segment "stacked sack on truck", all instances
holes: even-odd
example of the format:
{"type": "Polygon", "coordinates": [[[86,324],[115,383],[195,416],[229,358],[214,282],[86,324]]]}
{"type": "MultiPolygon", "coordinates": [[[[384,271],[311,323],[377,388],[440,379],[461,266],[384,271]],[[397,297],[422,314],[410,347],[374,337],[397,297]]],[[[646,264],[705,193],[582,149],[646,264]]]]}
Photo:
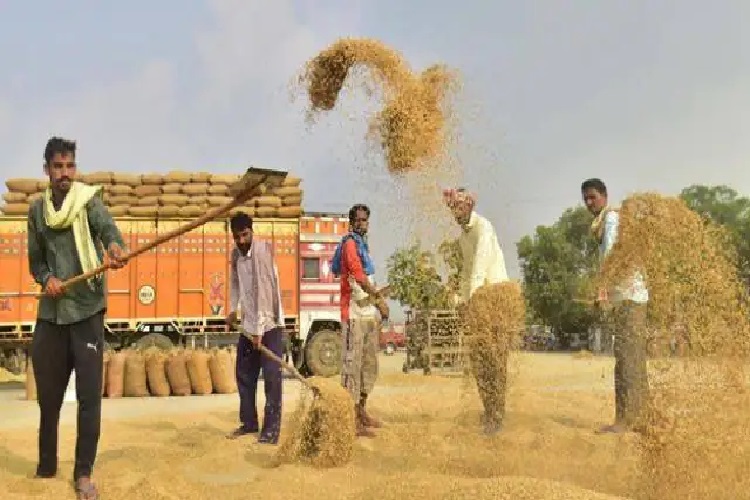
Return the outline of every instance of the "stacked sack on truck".
{"type": "MultiPolygon", "coordinates": [[[[229,203],[232,199],[229,195],[229,186],[240,179],[239,175],[179,172],[175,171],[164,175],[154,174],[137,175],[102,172],[80,175],[79,180],[88,184],[102,186],[103,200],[114,217],[130,216],[135,217],[194,218],[204,214],[209,210],[229,203]]],[[[251,199],[242,206],[234,209],[233,214],[241,210],[252,216],[262,218],[296,218],[302,214],[303,192],[300,185],[302,179],[289,175],[281,186],[251,199]]],[[[27,215],[29,204],[45,190],[48,184],[47,180],[27,179],[11,179],[5,182],[9,192],[3,195],[4,206],[0,210],[7,215],[27,215]]]]}

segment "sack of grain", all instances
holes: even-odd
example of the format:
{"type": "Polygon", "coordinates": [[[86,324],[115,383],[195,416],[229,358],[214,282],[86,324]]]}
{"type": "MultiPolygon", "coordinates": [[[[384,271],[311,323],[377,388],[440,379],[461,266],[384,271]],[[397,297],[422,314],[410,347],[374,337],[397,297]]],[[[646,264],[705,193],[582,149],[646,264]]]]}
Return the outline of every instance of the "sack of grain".
{"type": "Polygon", "coordinates": [[[223,184],[216,184],[208,186],[208,195],[213,196],[227,196],[229,192],[228,186],[223,184]]]}
{"type": "Polygon", "coordinates": [[[45,193],[41,192],[43,193],[36,193],[28,195],[27,202],[30,206],[34,201],[43,197],[45,193]]]}
{"type": "Polygon", "coordinates": [[[25,389],[26,393],[26,400],[33,401],[37,400],[37,390],[36,386],[34,373],[33,368],[33,364],[31,356],[29,356],[27,364],[26,373],[25,389]]]}
{"type": "Polygon", "coordinates": [[[121,185],[125,186],[134,187],[141,185],[141,176],[129,174],[123,174],[113,173],[112,178],[112,182],[116,185],[121,185]]]}
{"type": "Polygon", "coordinates": [[[185,350],[179,349],[172,350],[166,360],[166,372],[172,394],[176,396],[187,396],[192,393],[190,380],[186,360],[185,350]]]}
{"type": "Polygon", "coordinates": [[[283,179],[282,184],[282,186],[295,187],[299,186],[301,182],[301,178],[290,175],[288,175],[283,179]]]}
{"type": "Polygon", "coordinates": [[[124,217],[128,215],[129,206],[109,206],[108,210],[111,216],[116,218],[120,217],[124,217]]]}
{"type": "Polygon", "coordinates": [[[107,385],[108,367],[111,360],[111,353],[107,351],[103,352],[102,375],[102,379],[101,394],[103,398],[106,394],[107,390],[107,385]]]}
{"type": "Polygon", "coordinates": [[[291,207],[296,206],[300,206],[302,203],[302,196],[290,196],[282,198],[282,206],[291,207]]]}
{"type": "Polygon", "coordinates": [[[146,360],[146,367],[147,379],[149,391],[152,396],[162,397],[166,397],[170,395],[171,391],[167,376],[166,365],[166,358],[164,353],[158,348],[149,349],[145,354],[146,360]]]}
{"type": "Polygon", "coordinates": [[[254,209],[255,216],[261,218],[266,218],[275,217],[277,210],[277,208],[261,206],[254,209]]]}
{"type": "Polygon", "coordinates": [[[126,206],[136,205],[138,201],[137,197],[133,196],[121,195],[117,196],[109,196],[107,201],[109,205],[114,206],[123,206],[128,207],[126,206]]]}
{"type": "Polygon", "coordinates": [[[241,175],[231,174],[212,174],[208,182],[213,185],[232,185],[240,179],[241,175]]]}
{"type": "Polygon", "coordinates": [[[135,196],[140,197],[153,196],[157,196],[161,195],[161,187],[157,185],[141,185],[143,186],[138,186],[134,188],[134,192],[135,196]]]}
{"type": "Polygon", "coordinates": [[[251,217],[255,217],[255,211],[253,207],[250,207],[242,206],[240,207],[236,207],[231,209],[229,213],[230,217],[235,215],[239,213],[243,213],[251,217]]]}
{"type": "Polygon", "coordinates": [[[159,203],[159,196],[143,196],[145,197],[138,198],[136,204],[138,206],[150,207],[152,206],[156,207],[159,203]]]}
{"type": "Polygon", "coordinates": [[[228,348],[231,357],[232,369],[236,371],[236,347],[233,345],[228,348]]]}
{"type": "Polygon", "coordinates": [[[166,184],[173,183],[177,183],[182,184],[191,182],[191,174],[187,172],[179,171],[171,171],[164,176],[164,180],[166,184]]]}
{"type": "Polygon", "coordinates": [[[207,201],[209,206],[216,207],[224,206],[232,202],[233,198],[226,196],[208,196],[207,201]]]}
{"type": "Polygon", "coordinates": [[[187,205],[189,206],[179,207],[179,217],[189,218],[198,217],[205,213],[205,209],[201,206],[187,205]]]}
{"type": "Polygon", "coordinates": [[[49,186],[49,181],[48,179],[45,179],[37,181],[37,192],[44,192],[49,186]]]}
{"type": "Polygon", "coordinates": [[[195,172],[190,174],[190,182],[195,183],[210,183],[211,178],[211,174],[207,172],[195,172]]]}
{"type": "Polygon", "coordinates": [[[7,215],[28,215],[29,207],[29,203],[7,203],[3,208],[3,213],[7,215]]]}
{"type": "Polygon", "coordinates": [[[137,206],[129,206],[128,211],[129,215],[136,217],[152,217],[156,216],[158,211],[156,206],[147,207],[137,206]]]}
{"type": "Polygon", "coordinates": [[[283,206],[285,207],[280,207],[274,210],[276,211],[275,215],[281,218],[296,218],[301,216],[302,212],[302,208],[299,206],[283,206]]]}
{"type": "Polygon", "coordinates": [[[210,355],[209,362],[209,368],[213,387],[218,394],[232,394],[236,389],[236,384],[234,371],[231,366],[231,356],[226,350],[220,349],[213,349],[210,355]]]}
{"type": "Polygon", "coordinates": [[[111,172],[93,172],[88,174],[83,174],[81,177],[83,182],[93,185],[112,184],[113,180],[113,176],[111,172]]]}
{"type": "Polygon", "coordinates": [[[173,205],[162,206],[158,207],[157,215],[160,217],[171,218],[177,217],[179,215],[179,211],[180,207],[173,205]]]}
{"type": "Polygon", "coordinates": [[[107,394],[109,398],[119,398],[123,396],[125,364],[125,359],[128,354],[124,351],[114,352],[110,360],[107,377],[107,394]]]}
{"type": "Polygon", "coordinates": [[[164,184],[164,180],[162,176],[158,174],[142,174],[140,180],[141,178],[141,184],[145,186],[160,186],[164,184]]]}
{"type": "Polygon", "coordinates": [[[183,194],[191,196],[200,195],[207,195],[208,191],[208,184],[202,183],[200,184],[183,184],[181,190],[183,194]]]}
{"type": "Polygon", "coordinates": [[[14,204],[22,204],[26,202],[29,194],[18,192],[8,192],[3,195],[3,199],[5,203],[14,204]]]}
{"type": "Polygon", "coordinates": [[[186,205],[191,199],[189,196],[181,194],[162,194],[158,199],[158,204],[165,206],[176,206],[178,207],[186,205]]]}
{"type": "Polygon", "coordinates": [[[39,181],[35,179],[19,178],[13,179],[8,179],[5,184],[9,192],[17,192],[27,194],[32,194],[37,192],[37,186],[39,181]]]}
{"type": "Polygon", "coordinates": [[[114,185],[110,185],[107,191],[111,194],[114,195],[130,195],[134,193],[134,188],[128,185],[123,185],[118,184],[114,185]]]}
{"type": "Polygon", "coordinates": [[[161,186],[161,190],[162,194],[172,195],[179,194],[181,191],[182,184],[176,183],[169,183],[161,186]]]}
{"type": "Polygon", "coordinates": [[[282,206],[281,200],[278,196],[270,195],[266,195],[262,196],[257,196],[252,198],[251,200],[255,205],[257,207],[268,207],[277,208],[282,206]]]}
{"type": "Polygon", "coordinates": [[[147,376],[144,356],[140,351],[133,349],[127,351],[125,359],[125,366],[123,388],[123,396],[128,397],[145,397],[149,396],[147,384],[147,376]]]}
{"type": "Polygon", "coordinates": [[[281,198],[291,196],[302,196],[302,190],[298,187],[283,186],[273,190],[273,194],[281,198]]]}
{"type": "Polygon", "coordinates": [[[209,206],[208,203],[208,196],[204,196],[200,195],[201,196],[193,196],[189,197],[189,203],[194,206],[199,206],[205,209],[209,206]]]}
{"type": "Polygon", "coordinates": [[[192,390],[194,394],[203,395],[207,395],[212,393],[213,389],[208,361],[209,361],[209,356],[207,352],[202,350],[192,350],[187,360],[188,371],[192,390]]]}

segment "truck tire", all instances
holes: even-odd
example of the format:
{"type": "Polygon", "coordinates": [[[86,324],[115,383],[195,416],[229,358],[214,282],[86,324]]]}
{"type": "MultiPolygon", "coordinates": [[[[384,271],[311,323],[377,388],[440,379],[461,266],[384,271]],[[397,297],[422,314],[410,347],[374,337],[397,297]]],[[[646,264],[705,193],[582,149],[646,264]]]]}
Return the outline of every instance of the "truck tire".
{"type": "Polygon", "coordinates": [[[341,373],[342,357],[342,348],[341,337],[339,332],[331,330],[318,330],[307,343],[305,350],[305,363],[311,375],[323,377],[330,377],[341,373]]]}
{"type": "Polygon", "coordinates": [[[168,351],[174,348],[174,345],[168,337],[160,334],[149,334],[140,338],[136,343],[136,348],[140,350],[144,350],[152,347],[156,347],[161,350],[168,351]]]}

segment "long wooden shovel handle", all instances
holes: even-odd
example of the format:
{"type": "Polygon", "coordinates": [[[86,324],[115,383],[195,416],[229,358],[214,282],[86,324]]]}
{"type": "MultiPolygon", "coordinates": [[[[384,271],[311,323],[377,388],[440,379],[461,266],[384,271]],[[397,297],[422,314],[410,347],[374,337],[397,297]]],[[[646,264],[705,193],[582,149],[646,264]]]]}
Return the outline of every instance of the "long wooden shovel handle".
{"type": "Polygon", "coordinates": [[[319,393],[318,389],[311,384],[302,376],[296,368],[283,361],[283,360],[265,346],[259,343],[258,348],[262,354],[279,364],[284,369],[304,385],[317,394],[319,393]]]}
{"type": "MultiPolygon", "coordinates": [[[[243,203],[251,197],[246,193],[240,193],[230,202],[223,206],[214,208],[210,210],[205,214],[194,220],[169,232],[159,236],[152,241],[132,251],[124,256],[123,260],[127,261],[147,252],[152,249],[170,240],[180,236],[221,216],[243,203]]],[[[95,269],[69,279],[62,283],[62,288],[65,289],[77,283],[85,281],[98,275],[113,267],[110,263],[106,263],[95,269]]],[[[39,298],[45,295],[44,290],[35,296],[39,298]]]]}

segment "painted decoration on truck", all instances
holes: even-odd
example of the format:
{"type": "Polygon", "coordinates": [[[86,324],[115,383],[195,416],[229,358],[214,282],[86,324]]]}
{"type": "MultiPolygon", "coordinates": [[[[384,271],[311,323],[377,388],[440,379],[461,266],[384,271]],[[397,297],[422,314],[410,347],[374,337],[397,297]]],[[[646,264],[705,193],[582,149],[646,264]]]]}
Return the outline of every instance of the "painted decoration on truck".
{"type": "Polygon", "coordinates": [[[211,276],[211,280],[209,284],[209,305],[213,315],[218,315],[222,314],[225,302],[224,290],[225,284],[224,273],[215,273],[211,276]]]}
{"type": "Polygon", "coordinates": [[[155,290],[153,286],[147,285],[143,285],[138,291],[138,299],[140,303],[147,306],[153,303],[155,299],[155,290]]]}

